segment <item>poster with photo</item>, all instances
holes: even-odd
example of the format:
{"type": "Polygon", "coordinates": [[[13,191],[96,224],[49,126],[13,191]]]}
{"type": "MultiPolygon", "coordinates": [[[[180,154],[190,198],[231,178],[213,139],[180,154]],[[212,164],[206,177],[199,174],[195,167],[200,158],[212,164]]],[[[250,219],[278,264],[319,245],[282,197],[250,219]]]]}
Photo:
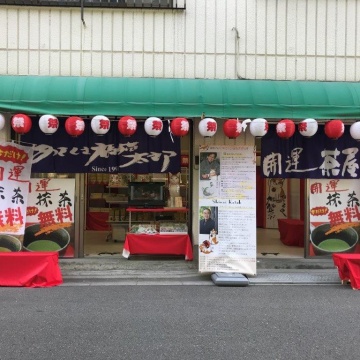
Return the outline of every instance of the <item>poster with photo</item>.
{"type": "Polygon", "coordinates": [[[74,223],[75,179],[45,178],[39,178],[37,179],[31,179],[27,210],[25,234],[23,240],[23,248],[28,251],[58,251],[60,257],[74,257],[74,223]]]}
{"type": "Polygon", "coordinates": [[[359,239],[360,229],[360,184],[358,180],[344,179],[309,179],[310,233],[309,256],[330,256],[334,253],[360,253],[359,239]]]}
{"type": "Polygon", "coordinates": [[[238,273],[256,275],[256,154],[253,146],[221,146],[211,145],[209,146],[200,146],[199,153],[199,207],[198,211],[199,219],[199,272],[215,272],[238,273]]]}

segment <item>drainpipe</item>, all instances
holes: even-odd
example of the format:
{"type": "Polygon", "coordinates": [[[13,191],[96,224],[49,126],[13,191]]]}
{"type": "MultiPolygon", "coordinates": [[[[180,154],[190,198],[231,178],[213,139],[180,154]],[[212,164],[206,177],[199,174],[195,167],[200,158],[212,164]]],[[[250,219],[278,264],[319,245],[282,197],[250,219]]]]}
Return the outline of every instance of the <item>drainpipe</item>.
{"type": "Polygon", "coordinates": [[[84,0],[81,0],[81,20],[85,28],[85,26],[86,26],[84,18],[84,0]]]}
{"type": "Polygon", "coordinates": [[[239,75],[238,71],[238,67],[239,49],[239,44],[240,38],[238,29],[235,26],[234,28],[233,26],[232,31],[235,31],[235,72],[237,79],[241,79],[239,80],[245,79],[240,75],[239,75]]]}

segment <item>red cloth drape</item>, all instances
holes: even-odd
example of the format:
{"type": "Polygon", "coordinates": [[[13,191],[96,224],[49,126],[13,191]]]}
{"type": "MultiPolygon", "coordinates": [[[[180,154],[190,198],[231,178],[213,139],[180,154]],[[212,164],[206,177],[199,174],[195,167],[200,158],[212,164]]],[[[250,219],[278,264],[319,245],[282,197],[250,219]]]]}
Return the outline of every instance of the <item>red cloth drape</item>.
{"type": "Polygon", "coordinates": [[[343,253],[345,254],[338,253],[334,253],[332,256],[335,265],[338,269],[339,276],[342,281],[350,281],[352,288],[360,290],[360,254],[353,254],[343,253]]]}
{"type": "Polygon", "coordinates": [[[31,287],[49,287],[59,285],[63,282],[61,271],[58,262],[59,255],[58,252],[12,252],[10,253],[0,253],[0,286],[31,287]]]}
{"type": "Polygon", "coordinates": [[[291,246],[295,246],[304,247],[304,221],[297,219],[278,219],[278,227],[280,234],[280,240],[286,245],[291,246]]]}
{"type": "Polygon", "coordinates": [[[155,235],[139,234],[127,234],[126,237],[123,249],[123,256],[128,257],[132,254],[149,254],[164,255],[162,254],[171,255],[185,255],[185,260],[193,260],[193,252],[190,238],[187,234],[171,235],[153,234],[155,235]]]}

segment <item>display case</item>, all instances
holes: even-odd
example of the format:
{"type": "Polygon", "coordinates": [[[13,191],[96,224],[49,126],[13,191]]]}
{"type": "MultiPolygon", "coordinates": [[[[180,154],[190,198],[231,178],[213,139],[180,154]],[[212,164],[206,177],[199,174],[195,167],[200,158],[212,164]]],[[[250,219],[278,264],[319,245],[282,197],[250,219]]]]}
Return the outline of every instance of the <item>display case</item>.
{"type": "MultiPolygon", "coordinates": [[[[175,229],[175,227],[179,228],[181,223],[183,224],[182,229],[184,230],[180,233],[188,233],[188,208],[183,207],[177,208],[172,208],[168,207],[162,208],[143,208],[129,207],[125,210],[129,213],[128,220],[129,232],[134,232],[134,228],[142,227],[147,228],[151,225],[151,228],[155,229],[158,234],[165,226],[169,229],[171,223],[175,229]]],[[[139,232],[135,231],[137,233],[139,232]]]]}
{"type": "Polygon", "coordinates": [[[94,173],[92,174],[87,174],[86,181],[86,190],[87,188],[86,197],[86,230],[95,231],[106,231],[110,230],[110,225],[106,222],[108,221],[109,211],[105,198],[107,191],[106,187],[108,184],[109,174],[94,173]]]}
{"type": "Polygon", "coordinates": [[[104,196],[109,211],[108,222],[111,228],[111,231],[107,237],[106,242],[111,240],[115,242],[120,241],[124,241],[127,229],[128,229],[128,216],[126,212],[126,208],[128,205],[128,184],[133,180],[134,176],[133,174],[128,174],[109,174],[109,181],[107,187],[106,185],[107,192],[104,196]]]}

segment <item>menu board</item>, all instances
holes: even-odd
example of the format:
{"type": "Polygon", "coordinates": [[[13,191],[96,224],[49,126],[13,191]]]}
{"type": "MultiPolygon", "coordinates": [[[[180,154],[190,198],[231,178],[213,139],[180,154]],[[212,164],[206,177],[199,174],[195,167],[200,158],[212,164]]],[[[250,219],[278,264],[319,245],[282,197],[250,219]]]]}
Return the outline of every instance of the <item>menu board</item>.
{"type": "Polygon", "coordinates": [[[309,179],[309,186],[310,194],[309,198],[310,212],[309,216],[310,224],[310,233],[309,256],[330,256],[334,253],[360,253],[359,237],[360,235],[360,187],[359,180],[353,179],[309,179]]]}
{"type": "Polygon", "coordinates": [[[199,271],[204,272],[215,272],[238,273],[256,275],[256,154],[253,146],[212,146],[200,146],[199,153],[200,160],[199,169],[199,271]]]}
{"type": "Polygon", "coordinates": [[[49,178],[39,178],[30,180],[30,188],[27,207],[26,226],[23,242],[23,248],[28,251],[57,251],[60,257],[74,257],[75,241],[75,213],[74,209],[75,197],[75,179],[49,178]]]}

